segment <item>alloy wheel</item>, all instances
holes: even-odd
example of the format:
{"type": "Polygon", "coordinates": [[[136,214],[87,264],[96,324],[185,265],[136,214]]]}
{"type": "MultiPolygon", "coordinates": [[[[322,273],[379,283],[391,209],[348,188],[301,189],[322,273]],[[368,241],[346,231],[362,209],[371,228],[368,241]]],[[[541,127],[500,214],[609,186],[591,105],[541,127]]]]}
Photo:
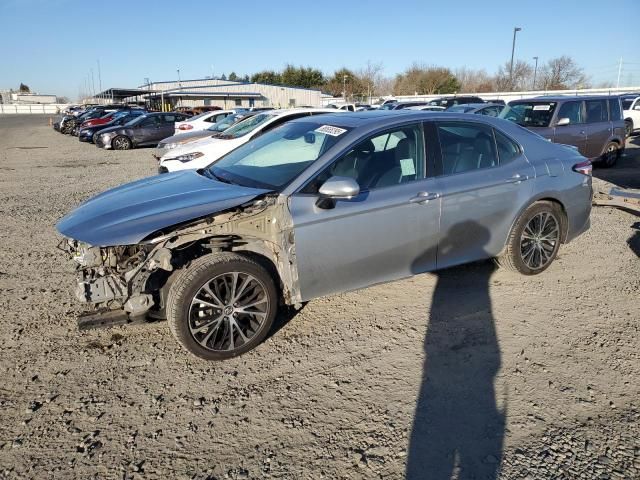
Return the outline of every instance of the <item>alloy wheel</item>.
{"type": "Polygon", "coordinates": [[[560,234],[559,223],[555,216],[549,212],[541,212],[532,217],[524,228],[522,232],[520,243],[520,251],[522,260],[531,270],[538,270],[547,266],[552,260],[559,241],[560,234]]]}
{"type": "Polygon", "coordinates": [[[229,272],[217,276],[206,282],[197,292],[191,302],[189,310],[189,330],[194,339],[204,348],[214,351],[231,351],[239,348],[246,344],[261,328],[269,312],[269,300],[265,286],[255,276],[242,272],[229,272]]]}
{"type": "Polygon", "coordinates": [[[129,149],[129,140],[124,137],[116,137],[113,141],[113,145],[114,149],[120,150],[124,150],[129,149]]]}

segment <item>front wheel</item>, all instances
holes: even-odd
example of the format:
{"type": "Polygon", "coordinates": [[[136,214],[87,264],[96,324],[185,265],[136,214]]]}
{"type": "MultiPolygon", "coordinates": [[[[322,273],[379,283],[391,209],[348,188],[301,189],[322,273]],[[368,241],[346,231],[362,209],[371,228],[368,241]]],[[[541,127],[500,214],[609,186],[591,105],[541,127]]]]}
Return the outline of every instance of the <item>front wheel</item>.
{"type": "Polygon", "coordinates": [[[128,137],[124,136],[116,136],[112,141],[112,146],[114,150],[128,150],[132,148],[132,143],[130,139],[128,137]]]}
{"type": "Polygon", "coordinates": [[[533,204],[526,209],[515,223],[510,234],[505,250],[496,260],[499,266],[527,275],[534,275],[543,272],[552,262],[556,257],[561,241],[561,237],[563,213],[557,204],[546,201],[541,201],[533,204]]]}
{"type": "Polygon", "coordinates": [[[198,357],[209,360],[221,360],[235,357],[252,349],[262,342],[270,330],[277,312],[278,296],[274,281],[266,269],[246,256],[233,253],[217,253],[203,256],[196,260],[187,268],[180,272],[171,286],[167,300],[167,318],[172,334],[185,349],[198,357]]]}

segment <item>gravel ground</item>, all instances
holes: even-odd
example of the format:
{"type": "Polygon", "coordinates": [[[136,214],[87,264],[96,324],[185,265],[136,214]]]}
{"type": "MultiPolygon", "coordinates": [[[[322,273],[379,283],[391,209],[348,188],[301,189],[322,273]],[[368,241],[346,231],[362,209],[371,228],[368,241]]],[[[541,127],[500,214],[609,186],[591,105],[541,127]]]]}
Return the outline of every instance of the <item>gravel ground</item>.
{"type": "MultiPolygon", "coordinates": [[[[331,479],[400,478],[598,478],[640,478],[640,234],[633,227],[640,218],[608,207],[593,209],[591,230],[560,250],[559,259],[542,275],[529,278],[494,269],[489,261],[313,301],[293,318],[280,318],[280,329],[253,352],[224,363],[206,363],[190,356],[175,343],[165,323],[78,332],[74,321],[81,308],[74,299],[72,267],[57,248],[56,220],[84,199],[109,187],[155,173],[150,148],[124,152],[103,151],[52,131],[46,117],[0,115],[0,479],[119,478],[220,479],[233,478],[331,479]]],[[[631,175],[640,176],[640,144],[636,136],[621,163],[631,175]]]]}

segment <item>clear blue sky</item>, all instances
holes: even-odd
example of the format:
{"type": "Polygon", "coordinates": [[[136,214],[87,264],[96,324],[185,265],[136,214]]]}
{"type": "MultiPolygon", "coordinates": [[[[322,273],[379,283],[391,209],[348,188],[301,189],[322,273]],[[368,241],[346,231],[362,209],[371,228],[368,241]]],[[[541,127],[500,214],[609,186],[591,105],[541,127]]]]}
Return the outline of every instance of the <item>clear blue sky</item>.
{"type": "Polygon", "coordinates": [[[263,69],[280,69],[287,63],[316,67],[328,74],[343,66],[359,69],[369,60],[383,63],[385,75],[394,76],[415,61],[455,68],[463,66],[486,69],[490,73],[510,57],[513,26],[523,27],[516,44],[516,58],[531,61],[533,56],[539,56],[541,61],[564,54],[574,57],[594,82],[616,80],[618,60],[623,57],[622,83],[640,84],[640,0],[597,1],[593,0],[487,0],[425,1],[416,0],[370,1],[330,0],[307,2],[290,0],[200,1],[170,0],[142,1],[0,0],[0,43],[3,53],[0,62],[0,89],[15,88],[23,81],[35,91],[75,97],[93,67],[95,83],[98,90],[97,58],[101,63],[102,87],[134,87],[142,84],[147,76],[153,81],[174,79],[179,67],[182,79],[200,78],[224,73],[250,74],[263,69]]]}

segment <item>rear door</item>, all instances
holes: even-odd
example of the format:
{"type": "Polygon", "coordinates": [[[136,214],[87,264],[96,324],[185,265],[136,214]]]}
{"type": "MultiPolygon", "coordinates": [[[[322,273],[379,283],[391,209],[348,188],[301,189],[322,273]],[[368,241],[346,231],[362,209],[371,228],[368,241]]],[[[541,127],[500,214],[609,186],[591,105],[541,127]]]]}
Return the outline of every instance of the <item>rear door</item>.
{"type": "Polygon", "coordinates": [[[610,138],[612,133],[612,129],[609,121],[607,100],[603,99],[595,99],[593,100],[585,100],[586,124],[585,122],[586,138],[586,146],[584,155],[589,158],[599,157],[604,150],[606,145],[610,138]]]}
{"type": "Polygon", "coordinates": [[[435,124],[440,147],[440,154],[437,160],[437,191],[441,196],[441,218],[437,260],[438,269],[484,258],[496,256],[504,246],[512,224],[522,207],[529,202],[533,188],[534,168],[527,160],[518,144],[502,133],[483,123],[462,121],[442,121],[435,124]]]}
{"type": "Polygon", "coordinates": [[[587,138],[584,117],[584,103],[581,101],[569,101],[561,103],[554,121],[556,124],[560,119],[567,118],[571,122],[567,125],[557,126],[554,127],[553,139],[554,143],[558,143],[577,147],[580,153],[586,156],[587,150],[586,142],[587,138]]]}

